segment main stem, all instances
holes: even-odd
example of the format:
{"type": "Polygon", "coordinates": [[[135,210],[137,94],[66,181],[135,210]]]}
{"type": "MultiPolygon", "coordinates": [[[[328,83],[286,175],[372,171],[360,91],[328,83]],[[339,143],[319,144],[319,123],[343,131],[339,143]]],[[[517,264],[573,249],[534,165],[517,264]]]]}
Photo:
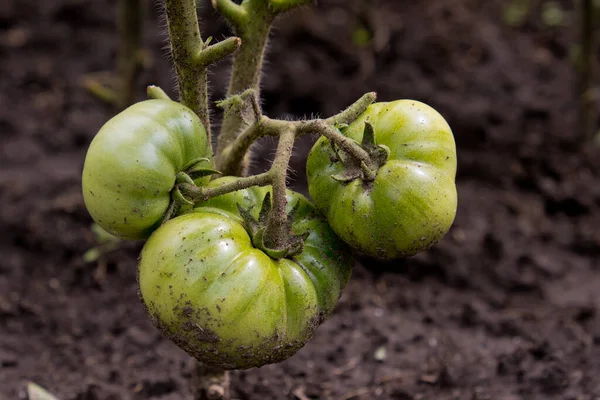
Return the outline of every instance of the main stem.
{"type": "Polygon", "coordinates": [[[196,56],[204,47],[200,32],[196,10],[196,0],[165,0],[165,5],[171,48],[178,80],[179,93],[182,103],[194,111],[198,116],[208,132],[210,144],[211,134],[208,104],[207,75],[207,69],[197,63],[196,56]]]}
{"type": "MultiPolygon", "coordinates": [[[[252,0],[242,5],[248,10],[251,17],[246,24],[234,28],[236,33],[242,40],[242,45],[234,58],[230,82],[227,92],[227,97],[241,93],[248,89],[253,89],[258,97],[260,97],[260,83],[262,66],[264,58],[265,49],[270,29],[275,16],[269,9],[268,2],[261,0],[252,0]]],[[[215,161],[218,169],[222,162],[222,152],[232,143],[243,128],[243,121],[238,113],[227,113],[226,109],[220,133],[215,161]]]]}

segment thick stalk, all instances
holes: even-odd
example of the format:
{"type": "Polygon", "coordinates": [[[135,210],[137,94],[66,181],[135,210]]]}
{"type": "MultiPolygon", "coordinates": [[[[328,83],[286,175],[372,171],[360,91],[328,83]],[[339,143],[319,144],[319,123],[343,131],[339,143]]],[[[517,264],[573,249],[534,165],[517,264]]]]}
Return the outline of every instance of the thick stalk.
{"type": "Polygon", "coordinates": [[[142,37],[142,32],[144,15],[143,8],[144,0],[120,0],[118,6],[118,28],[120,37],[120,41],[117,70],[118,70],[118,94],[117,99],[119,109],[123,109],[130,105],[134,102],[135,84],[136,79],[140,66],[140,56],[142,37]]]}
{"type": "MultiPolygon", "coordinates": [[[[242,7],[246,12],[248,17],[246,23],[240,24],[233,21],[232,25],[236,34],[241,37],[243,44],[234,58],[230,81],[226,97],[241,93],[248,89],[253,89],[259,98],[261,73],[266,45],[269,33],[275,14],[269,9],[268,2],[261,0],[250,0],[244,2],[242,7]]],[[[232,143],[243,128],[243,121],[239,115],[234,113],[228,113],[226,109],[219,138],[216,159],[217,165],[220,164],[221,152],[232,143]]]]}
{"type": "Polygon", "coordinates": [[[165,5],[171,48],[178,80],[179,94],[182,102],[196,113],[205,127],[208,134],[209,144],[211,140],[211,135],[209,109],[208,105],[207,70],[208,66],[234,52],[242,44],[239,38],[230,38],[211,46],[207,46],[202,40],[200,32],[196,10],[196,0],[165,0],[165,5]]]}
{"type": "Polygon", "coordinates": [[[272,180],[273,206],[268,218],[267,225],[264,235],[264,242],[269,248],[276,249],[281,249],[288,245],[289,231],[288,220],[286,210],[287,201],[286,196],[286,180],[289,163],[293,150],[293,146],[295,138],[295,130],[290,128],[282,132],[279,138],[276,156],[269,172],[272,180]]]}
{"type": "Polygon", "coordinates": [[[199,68],[196,62],[196,56],[203,48],[203,42],[200,33],[196,9],[196,0],[165,0],[165,7],[172,54],[178,79],[179,94],[182,103],[194,111],[199,117],[208,132],[210,132],[210,123],[208,107],[207,72],[205,68],[199,68]]]}
{"type": "Polygon", "coordinates": [[[592,0],[581,0],[581,46],[579,94],[580,98],[580,111],[579,115],[581,134],[585,143],[591,138],[594,131],[594,105],[595,99],[593,87],[594,57],[594,20],[595,14],[592,0]]]}
{"type": "Polygon", "coordinates": [[[349,124],[353,122],[363,113],[367,110],[368,106],[375,102],[377,97],[376,92],[368,92],[347,108],[341,112],[325,120],[328,123],[332,125],[340,125],[349,124]]]}

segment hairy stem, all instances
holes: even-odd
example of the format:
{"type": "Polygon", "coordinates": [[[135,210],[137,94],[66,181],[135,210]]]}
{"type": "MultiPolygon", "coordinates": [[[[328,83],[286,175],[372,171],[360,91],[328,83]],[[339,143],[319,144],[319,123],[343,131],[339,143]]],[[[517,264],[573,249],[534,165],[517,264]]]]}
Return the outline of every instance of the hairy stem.
{"type": "Polygon", "coordinates": [[[118,77],[118,93],[117,100],[119,109],[123,109],[130,105],[134,102],[135,86],[136,77],[140,67],[140,55],[142,39],[142,33],[144,13],[143,8],[144,0],[120,0],[118,6],[118,27],[120,38],[120,42],[117,65],[118,77]]]}
{"type": "Polygon", "coordinates": [[[376,92],[370,92],[365,94],[359,99],[350,106],[341,112],[327,119],[326,118],[326,122],[332,125],[350,124],[356,120],[361,114],[365,112],[369,105],[375,102],[377,97],[376,92]]]}
{"type": "Polygon", "coordinates": [[[310,3],[314,0],[270,0],[269,2],[272,9],[279,13],[286,12],[294,8],[310,3]]]}
{"type": "MultiPolygon", "coordinates": [[[[264,1],[252,0],[243,4],[249,16],[247,23],[240,26],[233,25],[235,33],[242,38],[243,43],[240,50],[235,54],[230,81],[226,97],[241,93],[248,89],[253,89],[258,98],[260,94],[260,81],[266,43],[274,16],[264,1]]],[[[216,159],[218,164],[222,151],[233,142],[245,124],[239,114],[227,113],[226,109],[222,125],[218,143],[216,159]]]]}
{"type": "Polygon", "coordinates": [[[214,45],[208,46],[203,42],[201,37],[196,10],[196,0],[165,0],[165,5],[171,48],[178,80],[179,91],[181,102],[190,108],[198,115],[208,134],[209,144],[211,140],[211,135],[209,109],[208,105],[207,72],[208,66],[234,52],[241,44],[240,38],[230,38],[214,45]]]}
{"type": "MultiPolygon", "coordinates": [[[[283,131],[285,126],[294,126],[298,128],[298,135],[309,133],[319,133],[315,127],[322,128],[326,125],[349,124],[353,122],[376,100],[376,92],[371,92],[364,95],[349,107],[338,114],[324,120],[296,121],[297,122],[274,120],[262,115],[257,123],[253,124],[248,127],[228,146],[222,149],[219,154],[220,158],[216,160],[216,167],[226,175],[240,175],[244,166],[243,161],[245,156],[253,143],[260,138],[267,136],[277,136],[283,131]]],[[[350,140],[349,146],[356,147],[361,147],[350,140]]],[[[252,106],[256,108],[257,104],[252,106]]]]}
{"type": "Polygon", "coordinates": [[[322,120],[314,120],[302,122],[299,128],[299,133],[303,134],[310,133],[315,133],[325,137],[338,146],[345,152],[354,158],[354,159],[367,165],[370,165],[370,156],[357,142],[345,136],[338,130],[322,120]]]}
{"type": "Polygon", "coordinates": [[[196,0],[165,0],[165,7],[172,54],[178,79],[179,93],[182,103],[194,111],[199,117],[208,132],[210,132],[210,125],[208,107],[207,72],[205,68],[199,68],[194,58],[203,49],[203,43],[200,33],[196,9],[196,0]]]}
{"type": "Polygon", "coordinates": [[[271,119],[263,115],[259,121],[246,128],[233,143],[226,148],[220,153],[221,157],[216,163],[217,169],[225,175],[238,175],[242,173],[244,167],[243,160],[252,144],[259,138],[269,136],[278,136],[287,126],[295,126],[295,122],[277,120],[271,119]]]}
{"type": "Polygon", "coordinates": [[[269,171],[261,174],[238,178],[234,181],[215,187],[210,188],[204,187],[198,187],[194,185],[185,183],[179,185],[181,191],[187,198],[196,203],[202,201],[206,201],[212,198],[254,186],[265,186],[271,184],[272,177],[269,171]]]}
{"type": "Polygon", "coordinates": [[[289,227],[287,221],[286,207],[287,203],[286,194],[286,181],[288,165],[293,151],[293,146],[295,138],[295,130],[289,127],[280,134],[276,156],[269,172],[272,180],[273,194],[273,206],[269,216],[264,236],[264,242],[269,248],[280,249],[287,245],[287,241],[289,237],[289,227]]]}

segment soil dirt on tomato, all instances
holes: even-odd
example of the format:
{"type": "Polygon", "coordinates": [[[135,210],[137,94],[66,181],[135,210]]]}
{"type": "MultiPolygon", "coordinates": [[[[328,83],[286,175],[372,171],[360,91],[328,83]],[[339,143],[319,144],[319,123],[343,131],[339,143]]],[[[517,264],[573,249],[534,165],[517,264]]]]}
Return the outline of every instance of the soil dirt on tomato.
{"type": "MultiPolygon", "coordinates": [[[[446,117],[455,134],[458,148],[458,216],[450,233],[434,249],[413,258],[386,264],[363,258],[333,315],[317,331],[313,340],[286,362],[232,374],[233,399],[511,399],[598,399],[600,395],[600,154],[597,146],[582,145],[577,125],[576,74],[570,57],[578,36],[574,2],[562,0],[564,25],[550,28],[542,23],[542,0],[530,1],[532,11],[519,27],[509,27],[501,19],[507,0],[360,1],[325,0],[279,20],[271,43],[263,88],[264,108],[269,115],[285,118],[334,114],[367,91],[376,90],[383,101],[409,97],[429,103],[446,117]]],[[[87,74],[101,73],[114,68],[117,43],[114,0],[2,0],[0,10],[0,400],[22,398],[27,380],[43,385],[60,399],[188,399],[193,361],[154,328],[136,293],[136,262],[141,245],[127,243],[97,263],[85,264],[81,255],[95,243],[81,193],[81,171],[87,144],[113,112],[83,90],[80,81],[87,74]]],[[[150,1],[144,38],[150,61],[140,76],[138,98],[143,100],[145,84],[158,84],[173,94],[173,73],[165,48],[165,31],[159,6],[150,1]]],[[[297,189],[305,191],[304,162],[314,137],[299,142],[291,176],[297,189]]],[[[204,35],[222,38],[227,28],[207,3],[202,9],[204,35]]],[[[229,66],[224,62],[211,73],[214,101],[223,97],[229,66]]],[[[273,154],[272,142],[258,146],[253,169],[260,172],[273,154]]]]}

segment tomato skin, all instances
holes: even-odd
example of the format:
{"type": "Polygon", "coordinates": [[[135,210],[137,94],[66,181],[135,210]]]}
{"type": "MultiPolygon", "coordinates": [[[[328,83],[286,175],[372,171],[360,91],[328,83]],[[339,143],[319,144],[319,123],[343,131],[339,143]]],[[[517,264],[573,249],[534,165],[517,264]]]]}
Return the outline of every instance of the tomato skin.
{"type": "Polygon", "coordinates": [[[334,151],[329,141],[323,137],[318,140],[310,152],[307,163],[307,175],[310,194],[316,205],[327,217],[328,222],[339,237],[363,254],[382,259],[391,259],[413,255],[432,246],[448,231],[455,217],[457,204],[457,195],[455,183],[456,167],[456,147],[450,127],[439,113],[427,105],[413,100],[400,100],[392,102],[372,104],[360,117],[343,131],[345,135],[361,143],[366,121],[373,125],[376,145],[386,145],[390,151],[389,159],[379,168],[375,180],[371,182],[356,179],[348,183],[343,183],[331,177],[344,173],[342,162],[336,160],[334,151]]]}
{"type": "MultiPolygon", "coordinates": [[[[82,183],[85,204],[94,221],[111,234],[124,239],[145,239],[158,227],[170,203],[170,192],[174,185],[176,175],[190,162],[199,158],[210,159],[204,163],[209,168],[212,164],[212,153],[205,129],[193,111],[178,103],[167,100],[147,100],[133,105],[109,120],[100,130],[93,140],[88,150],[83,168],[82,183]]],[[[198,186],[207,183],[209,176],[194,181],[198,186]]]]}
{"type": "MultiPolygon", "coordinates": [[[[296,193],[288,192],[289,210],[299,201],[300,206],[292,224],[295,234],[310,232],[303,252],[291,259],[274,260],[253,246],[237,209],[238,202],[243,206],[254,205],[251,212],[258,214],[262,200],[269,189],[254,187],[218,197],[208,201],[189,213],[170,220],[153,233],[142,251],[139,267],[140,294],[155,324],[180,347],[205,364],[224,369],[247,369],[281,361],[292,355],[306,343],[322,320],[332,312],[350,276],[353,263],[352,255],[346,245],[339,240],[305,197],[296,193]]],[[[210,183],[214,185],[222,183],[231,178],[222,178],[210,183]]]]}

